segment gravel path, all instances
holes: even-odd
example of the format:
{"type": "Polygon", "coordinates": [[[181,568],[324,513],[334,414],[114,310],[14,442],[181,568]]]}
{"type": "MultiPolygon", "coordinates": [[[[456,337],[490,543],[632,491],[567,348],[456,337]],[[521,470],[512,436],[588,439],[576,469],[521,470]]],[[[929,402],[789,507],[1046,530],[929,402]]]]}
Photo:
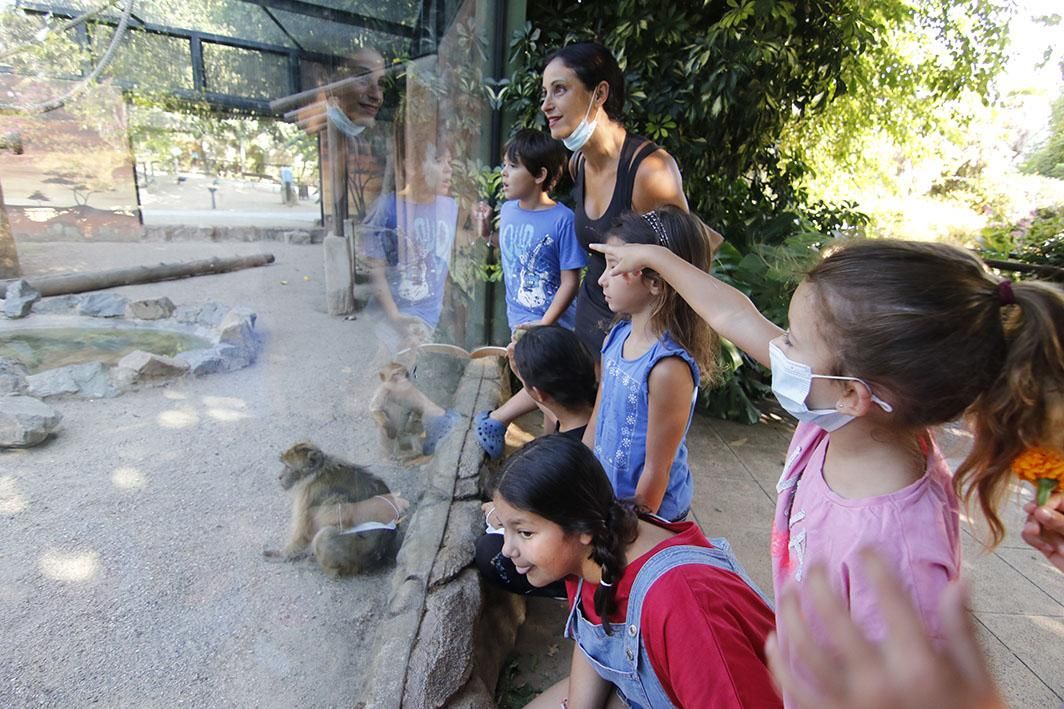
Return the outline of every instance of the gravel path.
{"type": "Polygon", "coordinates": [[[278,259],[272,267],[114,290],[129,297],[169,296],[177,305],[208,300],[253,307],[265,345],[259,361],[250,368],[97,401],[52,400],[65,418],[59,435],[37,449],[0,453],[0,614],[4,618],[0,654],[0,706],[216,706],[307,707],[350,706],[358,696],[373,654],[374,625],[386,603],[388,572],[340,580],[329,579],[311,562],[272,564],[262,560],[261,549],[283,543],[290,501],[277,483],[278,454],[297,440],[312,439],[327,451],[372,467],[395,489],[416,500],[418,474],[381,460],[366,410],[376,381],[377,347],[369,322],[329,318],[324,312],[320,246],[224,243],[138,244],[63,244],[26,244],[19,252],[26,275],[71,269],[94,269],[271,251],[278,259]]]}

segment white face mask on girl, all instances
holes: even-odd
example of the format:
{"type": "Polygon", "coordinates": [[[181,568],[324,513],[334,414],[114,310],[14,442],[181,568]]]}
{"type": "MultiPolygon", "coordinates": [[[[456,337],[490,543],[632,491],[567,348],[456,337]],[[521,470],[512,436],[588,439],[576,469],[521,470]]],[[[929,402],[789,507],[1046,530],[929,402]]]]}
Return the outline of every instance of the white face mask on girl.
{"type": "Polygon", "coordinates": [[[892,406],[875,395],[868,384],[859,378],[844,376],[819,375],[813,374],[809,366],[789,359],[774,342],[770,342],[769,347],[771,364],[772,390],[782,407],[799,421],[814,424],[829,432],[836,430],[852,420],[854,416],[830,409],[812,410],[805,404],[814,378],[861,382],[869,391],[872,401],[888,413],[892,411],[892,406]]]}
{"type": "Polygon", "coordinates": [[[564,145],[569,151],[575,152],[581,149],[590,138],[594,132],[597,125],[597,118],[589,123],[588,118],[591,110],[594,106],[594,100],[595,96],[593,92],[591,101],[584,117],[573,132],[568,137],[561,139],[564,145]]]}

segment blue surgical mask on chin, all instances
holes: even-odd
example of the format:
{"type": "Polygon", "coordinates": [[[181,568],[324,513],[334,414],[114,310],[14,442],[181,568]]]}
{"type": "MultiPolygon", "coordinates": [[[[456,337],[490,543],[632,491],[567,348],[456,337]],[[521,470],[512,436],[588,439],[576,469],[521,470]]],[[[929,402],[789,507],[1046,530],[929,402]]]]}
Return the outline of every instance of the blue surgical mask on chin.
{"type": "Polygon", "coordinates": [[[830,409],[810,410],[806,403],[812,384],[814,378],[855,381],[861,382],[869,391],[873,402],[889,413],[893,410],[892,406],[875,395],[868,384],[859,378],[845,376],[813,375],[810,366],[789,359],[773,341],[769,345],[771,366],[772,390],[782,407],[799,421],[814,424],[829,432],[834,431],[853,420],[854,416],[830,409]]]}
{"type": "Polygon", "coordinates": [[[591,110],[594,106],[594,94],[584,117],[573,132],[568,137],[561,139],[564,145],[570,152],[575,152],[581,149],[591,137],[597,126],[597,118],[589,123],[588,118],[591,110]]]}
{"type": "Polygon", "coordinates": [[[332,121],[340,131],[350,137],[356,137],[362,133],[367,126],[354,124],[337,105],[330,103],[327,107],[326,111],[328,119],[332,121]]]}

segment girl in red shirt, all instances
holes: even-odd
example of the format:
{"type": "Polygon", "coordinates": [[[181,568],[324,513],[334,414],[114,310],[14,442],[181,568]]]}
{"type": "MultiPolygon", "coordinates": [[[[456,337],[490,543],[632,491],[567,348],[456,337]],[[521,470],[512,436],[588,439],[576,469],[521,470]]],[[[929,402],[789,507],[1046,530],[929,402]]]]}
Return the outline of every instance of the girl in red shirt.
{"type": "Polygon", "coordinates": [[[565,579],[572,609],[565,632],[576,641],[570,676],[545,692],[528,706],[555,709],[560,705],[581,709],[595,707],[777,707],[781,705],[767,670],[762,647],[773,626],[773,614],[763,596],[738,564],[724,540],[708,540],[693,522],[668,523],[651,515],[637,516],[632,507],[617,500],[604,471],[591,450],[576,440],[552,434],[527,444],[506,462],[494,499],[496,521],[504,530],[503,552],[534,587],[565,579]]]}

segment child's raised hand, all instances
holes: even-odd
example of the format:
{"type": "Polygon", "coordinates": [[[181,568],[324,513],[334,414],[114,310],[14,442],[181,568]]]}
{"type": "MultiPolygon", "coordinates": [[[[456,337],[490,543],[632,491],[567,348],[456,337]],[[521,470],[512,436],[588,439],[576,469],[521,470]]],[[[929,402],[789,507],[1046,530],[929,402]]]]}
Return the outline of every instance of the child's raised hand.
{"type": "Polygon", "coordinates": [[[779,627],[784,628],[789,639],[785,648],[773,634],[765,647],[773,674],[793,706],[821,709],[997,709],[1005,706],[993,683],[969,613],[963,588],[955,583],[947,587],[939,603],[945,639],[938,650],[928,636],[908,596],[881,558],[871,553],[864,554],[864,564],[874,586],[889,635],[877,646],[863,635],[829,585],[823,568],[814,568],[806,579],[816,611],[831,647],[823,647],[814,640],[793,589],[784,593],[777,615],[779,627]],[[802,676],[792,668],[795,659],[809,671],[802,676]]]}
{"type": "Polygon", "coordinates": [[[1033,501],[1024,506],[1028,516],[1021,534],[1024,541],[1042,553],[1055,567],[1064,572],[1064,492],[1059,492],[1049,498],[1046,504],[1040,507],[1033,501]]]}
{"type": "Polygon", "coordinates": [[[491,225],[492,210],[489,204],[482,200],[476,203],[471,210],[471,214],[474,224],[474,228],[477,235],[486,240],[490,241],[492,232],[492,223],[491,225]]]}
{"type": "Polygon", "coordinates": [[[594,243],[589,246],[594,251],[604,254],[613,263],[606,269],[606,275],[611,276],[627,273],[636,273],[645,268],[652,268],[656,257],[664,253],[668,253],[667,249],[659,246],[643,244],[631,244],[615,245],[594,243]]]}

